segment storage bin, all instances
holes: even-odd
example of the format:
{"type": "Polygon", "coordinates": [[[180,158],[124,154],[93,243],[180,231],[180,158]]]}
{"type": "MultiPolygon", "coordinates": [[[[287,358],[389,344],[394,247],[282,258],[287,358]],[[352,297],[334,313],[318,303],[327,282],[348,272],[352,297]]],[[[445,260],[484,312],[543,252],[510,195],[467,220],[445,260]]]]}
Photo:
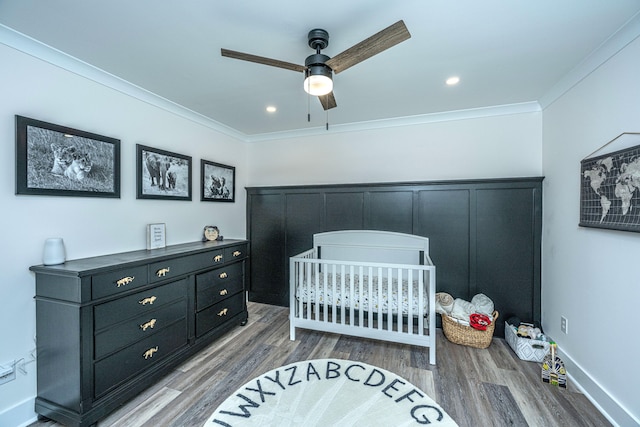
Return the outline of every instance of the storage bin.
{"type": "Polygon", "coordinates": [[[498,311],[494,311],[492,321],[485,331],[478,330],[471,327],[459,323],[454,319],[444,314],[441,315],[442,319],[442,326],[444,334],[448,340],[454,343],[482,349],[489,347],[491,343],[495,327],[495,323],[499,315],[498,311]]]}
{"type": "Polygon", "coordinates": [[[509,345],[519,358],[527,361],[542,362],[549,351],[550,347],[549,342],[540,340],[523,338],[518,336],[514,329],[514,327],[507,322],[505,322],[505,338],[509,345]]]}

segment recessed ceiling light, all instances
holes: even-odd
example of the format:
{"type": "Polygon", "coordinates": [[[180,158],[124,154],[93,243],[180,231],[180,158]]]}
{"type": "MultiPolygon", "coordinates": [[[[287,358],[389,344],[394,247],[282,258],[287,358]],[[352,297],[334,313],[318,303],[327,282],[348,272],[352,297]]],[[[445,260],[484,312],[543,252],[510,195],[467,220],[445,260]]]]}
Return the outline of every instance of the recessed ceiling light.
{"type": "Polygon", "coordinates": [[[272,113],[276,112],[277,110],[278,109],[274,106],[267,106],[266,109],[267,112],[272,113]]]}
{"type": "Polygon", "coordinates": [[[446,84],[449,85],[455,85],[460,82],[460,78],[456,76],[451,76],[453,77],[449,77],[446,81],[446,84]]]}

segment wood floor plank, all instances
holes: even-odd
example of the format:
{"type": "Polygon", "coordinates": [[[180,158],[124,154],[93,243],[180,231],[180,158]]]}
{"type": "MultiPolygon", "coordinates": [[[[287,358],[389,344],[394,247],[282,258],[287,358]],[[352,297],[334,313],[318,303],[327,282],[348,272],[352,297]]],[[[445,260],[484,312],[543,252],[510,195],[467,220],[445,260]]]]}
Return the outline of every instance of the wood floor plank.
{"type": "MultiPolygon", "coordinates": [[[[289,340],[288,308],[261,304],[249,303],[249,320],[246,326],[235,328],[179,366],[162,379],[118,410],[98,422],[98,427],[200,427],[220,403],[236,390],[255,377],[288,363],[312,359],[333,358],[364,362],[394,372],[422,390],[440,404],[443,408],[460,426],[532,426],[557,427],[572,426],[607,427],[612,425],[571,382],[567,390],[543,383],[540,378],[540,364],[519,360],[502,338],[495,336],[489,349],[476,349],[451,343],[444,336],[441,330],[437,330],[437,365],[429,365],[427,349],[415,346],[297,329],[295,342],[289,340]]],[[[34,423],[29,427],[55,427],[57,423],[44,420],[34,423]]]]}
{"type": "Polygon", "coordinates": [[[139,406],[132,408],[128,411],[125,409],[118,411],[119,416],[120,417],[112,421],[112,427],[127,427],[133,425],[144,425],[148,420],[161,411],[168,405],[175,404],[175,399],[180,393],[179,391],[163,387],[159,392],[154,394],[141,404],[139,406]]]}
{"type": "Polygon", "coordinates": [[[500,425],[511,426],[527,426],[528,424],[512,394],[507,386],[489,383],[482,383],[482,387],[487,397],[488,408],[486,408],[486,413],[491,413],[492,418],[491,423],[500,425]]]}

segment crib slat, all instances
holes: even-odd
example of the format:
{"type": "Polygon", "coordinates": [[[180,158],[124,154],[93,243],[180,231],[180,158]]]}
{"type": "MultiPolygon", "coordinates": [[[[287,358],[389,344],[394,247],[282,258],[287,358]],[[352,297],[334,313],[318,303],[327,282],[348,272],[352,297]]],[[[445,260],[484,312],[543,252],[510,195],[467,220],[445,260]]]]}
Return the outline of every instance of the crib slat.
{"type": "Polygon", "coordinates": [[[391,266],[387,270],[387,330],[392,331],[394,326],[392,309],[392,284],[393,276],[391,266]]]}
{"type": "Polygon", "coordinates": [[[369,304],[367,313],[368,317],[366,326],[370,328],[373,327],[373,315],[374,309],[373,305],[374,299],[373,286],[375,279],[373,275],[373,268],[370,266],[368,269],[368,278],[369,276],[368,284],[368,288],[369,304]]]}
{"type": "Polygon", "coordinates": [[[377,325],[378,330],[382,330],[383,324],[383,313],[382,309],[383,305],[383,287],[382,268],[378,267],[377,277],[378,281],[378,290],[377,288],[378,296],[378,305],[377,312],[378,316],[377,325]]]}
{"type": "MultiPolygon", "coordinates": [[[[345,322],[346,313],[346,309],[344,301],[344,297],[346,294],[346,284],[345,269],[345,265],[341,265],[341,295],[340,302],[341,314],[340,323],[344,324],[345,322]]],[[[335,304],[338,304],[337,300],[335,304]]]]}
{"type": "Polygon", "coordinates": [[[424,279],[425,271],[418,271],[418,311],[417,316],[418,314],[418,335],[424,335],[424,308],[425,310],[424,301],[424,279]]]}
{"type": "Polygon", "coordinates": [[[363,266],[361,265],[358,270],[358,275],[359,279],[357,292],[358,291],[357,297],[354,299],[353,303],[354,307],[357,299],[358,302],[358,322],[360,328],[364,327],[364,314],[363,310],[364,298],[363,289],[364,285],[363,266]]]}
{"type": "Polygon", "coordinates": [[[336,266],[334,263],[332,266],[332,295],[331,299],[326,303],[330,305],[332,312],[332,323],[336,323],[337,321],[337,309],[335,301],[336,295],[336,266]]]}
{"type": "MultiPolygon", "coordinates": [[[[413,334],[413,273],[414,269],[408,269],[407,272],[407,281],[406,281],[408,305],[407,310],[407,331],[409,334],[413,334]]],[[[400,315],[403,313],[399,313],[399,317],[400,315]]]]}

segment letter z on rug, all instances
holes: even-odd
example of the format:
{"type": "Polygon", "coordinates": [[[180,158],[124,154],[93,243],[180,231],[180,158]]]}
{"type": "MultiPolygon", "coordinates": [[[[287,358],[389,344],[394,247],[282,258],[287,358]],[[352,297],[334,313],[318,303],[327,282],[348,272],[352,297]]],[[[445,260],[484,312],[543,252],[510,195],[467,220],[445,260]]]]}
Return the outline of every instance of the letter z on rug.
{"type": "Polygon", "coordinates": [[[428,425],[432,427],[456,427],[456,423],[439,405],[418,388],[392,372],[360,362],[336,359],[319,359],[290,364],[270,371],[245,384],[222,403],[205,423],[205,427],[279,426],[390,426],[394,427],[428,425]]]}

